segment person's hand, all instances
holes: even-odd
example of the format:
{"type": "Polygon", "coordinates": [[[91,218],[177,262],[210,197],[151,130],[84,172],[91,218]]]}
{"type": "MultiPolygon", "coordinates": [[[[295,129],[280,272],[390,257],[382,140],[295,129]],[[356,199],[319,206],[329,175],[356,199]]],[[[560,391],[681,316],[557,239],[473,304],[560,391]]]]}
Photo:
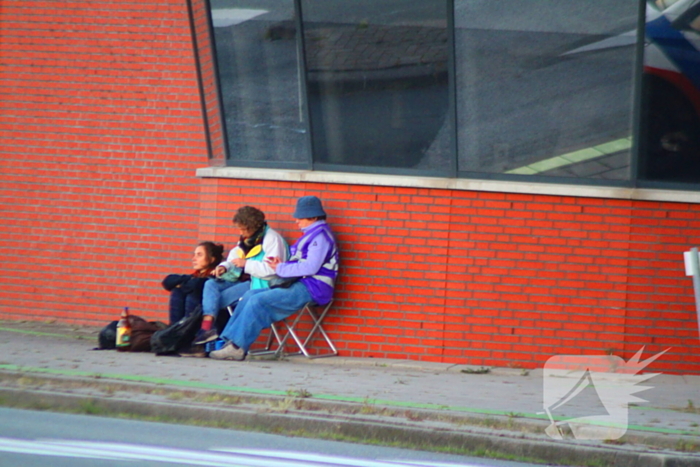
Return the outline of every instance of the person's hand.
{"type": "Polygon", "coordinates": [[[240,268],[244,268],[246,263],[246,259],[244,258],[236,258],[232,260],[232,262],[236,267],[240,268]]]}
{"type": "Polygon", "coordinates": [[[278,257],[266,257],[265,262],[274,270],[272,271],[276,271],[278,265],[282,263],[281,259],[278,257]]]}
{"type": "Polygon", "coordinates": [[[215,269],[214,274],[216,278],[218,278],[223,274],[226,272],[226,268],[222,266],[219,266],[215,269]]]}

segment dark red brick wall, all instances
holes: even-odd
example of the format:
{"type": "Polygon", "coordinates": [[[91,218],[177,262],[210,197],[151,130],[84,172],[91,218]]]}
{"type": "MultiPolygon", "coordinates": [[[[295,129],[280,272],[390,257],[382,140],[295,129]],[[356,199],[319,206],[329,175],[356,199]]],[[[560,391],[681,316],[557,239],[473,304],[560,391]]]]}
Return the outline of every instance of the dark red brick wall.
{"type": "Polygon", "coordinates": [[[212,104],[211,58],[201,34],[201,4],[193,2],[203,74],[198,76],[186,1],[99,2],[25,1],[4,1],[0,21],[2,55],[0,141],[0,249],[5,263],[0,271],[0,319],[57,320],[79,324],[101,325],[115,318],[123,305],[148,318],[166,319],[167,297],[159,283],[167,273],[189,271],[191,251],[198,240],[213,239],[231,246],[236,236],[230,224],[231,213],[243,204],[258,205],[291,241],[299,236],[290,214],[297,197],[313,193],[324,199],[342,249],[342,270],[335,306],[326,326],[344,356],[409,359],[489,366],[538,367],[554,354],[598,354],[611,352],[628,359],[644,345],[644,358],[670,348],[651,368],[659,372],[700,373],[700,348],[691,279],[684,275],[682,252],[695,245],[700,233],[697,204],[650,202],[444,190],[222,179],[196,179],[195,168],[207,166],[210,145],[217,165],[223,154],[220,129],[213,128],[209,147],[204,126],[220,118],[212,104]],[[198,89],[200,79],[205,88],[206,115],[198,89]]]}
{"type": "Polygon", "coordinates": [[[0,76],[0,152],[1,247],[4,265],[0,273],[0,319],[59,319],[67,322],[98,324],[114,318],[126,304],[139,314],[164,318],[166,294],[158,284],[166,272],[189,271],[192,249],[198,240],[199,182],[194,176],[196,168],[207,165],[207,151],[187,5],[184,1],[27,1],[3,0],[0,18],[2,69],[0,76]]]}
{"type": "Polygon", "coordinates": [[[222,239],[235,239],[229,216],[242,203],[259,206],[290,241],[300,236],[290,216],[296,197],[313,193],[323,199],[341,247],[342,270],[334,308],[327,326],[344,356],[394,358],[490,366],[540,367],[554,354],[613,354],[629,359],[644,345],[643,359],[667,348],[671,349],[651,367],[659,371],[700,373],[700,345],[691,279],[684,274],[682,254],[700,239],[699,206],[687,204],[444,190],[240,180],[204,179],[202,226],[206,235],[222,239]]]}

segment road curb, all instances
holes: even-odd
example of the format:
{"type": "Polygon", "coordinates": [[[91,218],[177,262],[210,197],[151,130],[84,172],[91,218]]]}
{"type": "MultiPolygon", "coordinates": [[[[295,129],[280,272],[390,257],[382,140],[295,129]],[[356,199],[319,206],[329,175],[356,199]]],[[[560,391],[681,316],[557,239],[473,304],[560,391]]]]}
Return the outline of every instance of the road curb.
{"type": "Polygon", "coordinates": [[[597,446],[575,441],[556,441],[520,433],[495,430],[480,430],[476,427],[424,422],[423,426],[391,419],[354,414],[313,412],[294,409],[294,398],[279,396],[237,395],[244,398],[256,399],[258,406],[243,403],[237,406],[173,401],[167,399],[168,395],[184,393],[182,388],[173,389],[156,385],[81,378],[59,378],[4,372],[1,376],[13,378],[33,378],[51,386],[48,390],[32,387],[0,387],[0,405],[95,414],[109,416],[135,416],[173,422],[209,425],[302,436],[337,438],[353,441],[409,446],[419,449],[468,452],[529,459],[558,464],[577,465],[603,465],[617,467],[700,467],[700,456],[662,450],[652,450],[642,446],[597,446]],[[116,390],[124,395],[87,394],[59,390],[67,381],[116,390]],[[129,387],[134,390],[148,388],[157,390],[160,398],[128,397],[129,387]],[[269,409],[280,401],[290,406],[280,409],[269,409]]]}

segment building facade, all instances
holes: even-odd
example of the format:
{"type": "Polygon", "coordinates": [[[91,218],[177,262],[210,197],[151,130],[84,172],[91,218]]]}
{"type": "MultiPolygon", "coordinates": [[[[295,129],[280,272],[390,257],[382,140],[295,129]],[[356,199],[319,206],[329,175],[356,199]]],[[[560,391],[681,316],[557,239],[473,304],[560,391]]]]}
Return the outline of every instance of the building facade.
{"type": "Polygon", "coordinates": [[[497,2],[448,1],[335,2],[308,0],[228,2],[215,0],[72,3],[58,0],[38,3],[7,2],[0,20],[3,41],[2,94],[2,248],[8,263],[1,274],[0,319],[47,320],[96,325],[115,319],[123,305],[151,319],[166,319],[168,295],[159,285],[166,273],[186,272],[196,242],[212,239],[231,247],[237,237],[230,220],[234,210],[246,204],[260,207],[290,242],[299,236],[290,215],[298,196],[313,194],[322,197],[341,248],[341,277],[327,328],[344,356],[398,358],[485,366],[540,367],[555,354],[614,354],[628,359],[644,345],[646,356],[669,350],[650,367],[657,372],[700,373],[700,339],[691,279],[685,275],[682,253],[694,246],[700,232],[697,122],[694,66],[675,60],[677,50],[694,46],[698,2],[596,2],[586,7],[543,1],[509,10],[497,2]]]}

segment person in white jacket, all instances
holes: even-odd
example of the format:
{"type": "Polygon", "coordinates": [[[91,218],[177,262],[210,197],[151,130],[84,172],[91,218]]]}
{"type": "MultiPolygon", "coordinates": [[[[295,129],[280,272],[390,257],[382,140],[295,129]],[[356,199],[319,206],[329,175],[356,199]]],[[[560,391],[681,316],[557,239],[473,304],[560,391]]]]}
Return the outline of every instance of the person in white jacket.
{"type": "Polygon", "coordinates": [[[218,334],[215,324],[219,311],[237,302],[248,290],[266,288],[270,287],[270,282],[278,278],[273,268],[263,260],[267,257],[282,257],[286,259],[288,255],[288,244],[280,234],[266,224],[264,212],[254,207],[242,206],[233,217],[233,223],[240,232],[238,244],[229,253],[227,259],[218,265],[214,272],[215,278],[207,280],[204,286],[202,301],[203,320],[201,329],[194,340],[193,344],[202,344],[218,339],[218,334]]]}

